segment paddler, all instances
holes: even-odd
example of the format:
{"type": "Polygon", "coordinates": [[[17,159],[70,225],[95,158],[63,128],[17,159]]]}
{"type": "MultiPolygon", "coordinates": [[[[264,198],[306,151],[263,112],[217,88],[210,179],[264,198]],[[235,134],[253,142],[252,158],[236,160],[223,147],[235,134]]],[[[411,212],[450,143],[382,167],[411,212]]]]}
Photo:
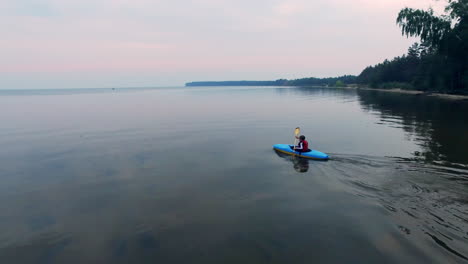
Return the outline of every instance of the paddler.
{"type": "Polygon", "coordinates": [[[305,137],[306,136],[302,135],[298,137],[296,136],[297,139],[299,139],[299,141],[298,145],[293,148],[294,150],[302,153],[304,152],[308,152],[312,151],[308,148],[308,143],[305,139],[305,137]]]}

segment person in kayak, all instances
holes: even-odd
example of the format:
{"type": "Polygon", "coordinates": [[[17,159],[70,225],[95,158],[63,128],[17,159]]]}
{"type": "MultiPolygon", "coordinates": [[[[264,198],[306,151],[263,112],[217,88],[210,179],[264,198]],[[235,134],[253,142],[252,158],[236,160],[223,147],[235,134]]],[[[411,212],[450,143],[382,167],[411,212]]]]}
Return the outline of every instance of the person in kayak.
{"type": "Polygon", "coordinates": [[[293,147],[294,150],[302,153],[304,152],[308,152],[312,151],[308,148],[308,143],[305,139],[305,137],[306,136],[302,135],[298,137],[296,136],[297,139],[299,139],[299,141],[298,145],[293,147]]]}

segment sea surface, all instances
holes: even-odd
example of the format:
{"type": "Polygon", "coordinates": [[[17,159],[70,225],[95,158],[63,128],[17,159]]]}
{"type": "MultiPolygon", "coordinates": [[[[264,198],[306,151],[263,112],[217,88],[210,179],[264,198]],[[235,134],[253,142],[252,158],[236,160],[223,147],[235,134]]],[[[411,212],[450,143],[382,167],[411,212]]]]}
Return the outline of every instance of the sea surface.
{"type": "Polygon", "coordinates": [[[324,263],[468,263],[468,102],[448,100],[423,96],[347,89],[281,87],[182,87],[176,88],[81,89],[57,90],[0,90],[0,263],[324,263]],[[298,125],[312,148],[329,154],[331,159],[325,162],[304,160],[278,154],[272,148],[273,144],[294,142],[293,133],[298,125]]]}

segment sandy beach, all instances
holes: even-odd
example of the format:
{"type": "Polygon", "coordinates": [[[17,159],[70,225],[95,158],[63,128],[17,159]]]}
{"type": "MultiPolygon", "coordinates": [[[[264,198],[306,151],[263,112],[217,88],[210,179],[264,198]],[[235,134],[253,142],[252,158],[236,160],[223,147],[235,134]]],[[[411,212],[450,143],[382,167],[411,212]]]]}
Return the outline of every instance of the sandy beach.
{"type": "Polygon", "coordinates": [[[441,93],[437,93],[427,92],[415,90],[404,90],[399,88],[389,89],[367,88],[369,87],[355,87],[356,89],[367,90],[372,90],[386,92],[393,93],[397,93],[415,95],[421,95],[435,97],[452,100],[468,100],[468,95],[445,94],[441,93]]]}

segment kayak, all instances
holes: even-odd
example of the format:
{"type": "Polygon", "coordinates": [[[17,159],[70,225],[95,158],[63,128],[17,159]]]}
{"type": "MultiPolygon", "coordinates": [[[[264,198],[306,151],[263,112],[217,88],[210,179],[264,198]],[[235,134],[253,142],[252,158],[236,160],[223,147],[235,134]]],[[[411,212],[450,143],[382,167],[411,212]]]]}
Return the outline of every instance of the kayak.
{"type": "Polygon", "coordinates": [[[279,152],[303,158],[313,159],[320,160],[328,160],[329,156],[326,154],[322,152],[316,150],[312,150],[309,152],[300,152],[292,150],[291,145],[285,144],[275,144],[274,146],[273,144],[273,149],[279,152]]]}

